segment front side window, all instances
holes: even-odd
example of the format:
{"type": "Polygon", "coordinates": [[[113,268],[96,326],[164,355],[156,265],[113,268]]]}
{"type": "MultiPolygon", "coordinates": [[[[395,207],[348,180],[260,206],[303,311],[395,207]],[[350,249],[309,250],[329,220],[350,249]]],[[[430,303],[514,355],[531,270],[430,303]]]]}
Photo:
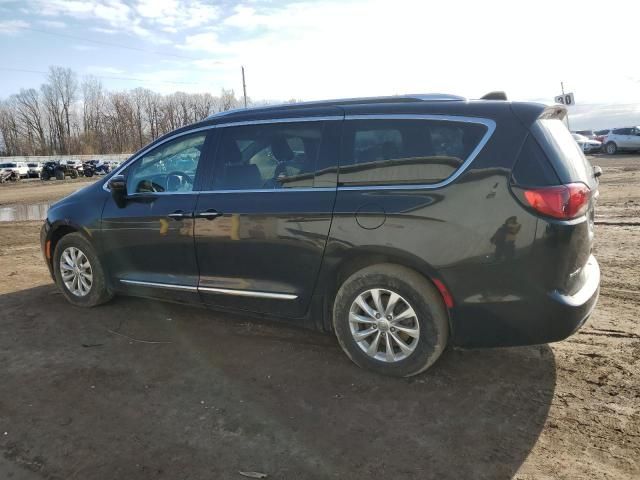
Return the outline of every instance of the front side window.
{"type": "Polygon", "coordinates": [[[445,180],[458,170],[481,141],[488,128],[484,124],[435,120],[399,120],[355,120],[346,122],[342,159],[339,175],[339,182],[343,185],[433,184],[445,180]]]}
{"type": "Polygon", "coordinates": [[[214,177],[214,190],[274,189],[293,188],[309,188],[313,186],[314,176],[322,138],[323,126],[322,122],[282,122],[284,123],[262,124],[223,128],[216,157],[216,171],[214,177]]]}
{"type": "Polygon", "coordinates": [[[206,133],[193,134],[195,135],[184,136],[166,143],[154,149],[139,159],[127,170],[127,192],[132,193],[169,192],[187,192],[193,190],[196,172],[203,149],[206,137],[206,133]]]}

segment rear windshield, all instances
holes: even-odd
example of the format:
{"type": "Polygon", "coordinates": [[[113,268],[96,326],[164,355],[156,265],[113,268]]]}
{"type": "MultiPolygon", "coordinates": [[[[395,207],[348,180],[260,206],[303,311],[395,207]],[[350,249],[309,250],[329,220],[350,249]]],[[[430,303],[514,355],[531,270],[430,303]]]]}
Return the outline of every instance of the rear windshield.
{"type": "Polygon", "coordinates": [[[590,186],[594,185],[593,169],[590,163],[584,155],[581,148],[574,139],[564,123],[560,119],[553,118],[549,119],[538,119],[532,130],[537,139],[555,168],[558,175],[563,183],[582,182],[590,186]]]}

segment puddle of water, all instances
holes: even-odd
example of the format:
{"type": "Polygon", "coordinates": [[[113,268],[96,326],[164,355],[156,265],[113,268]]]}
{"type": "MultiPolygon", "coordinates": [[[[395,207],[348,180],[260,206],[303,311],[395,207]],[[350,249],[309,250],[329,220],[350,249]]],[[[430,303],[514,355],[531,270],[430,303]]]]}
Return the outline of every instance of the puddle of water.
{"type": "Polygon", "coordinates": [[[0,222],[23,221],[32,221],[43,220],[46,218],[47,212],[52,202],[41,202],[43,203],[27,204],[21,204],[4,207],[0,207],[0,222]]]}

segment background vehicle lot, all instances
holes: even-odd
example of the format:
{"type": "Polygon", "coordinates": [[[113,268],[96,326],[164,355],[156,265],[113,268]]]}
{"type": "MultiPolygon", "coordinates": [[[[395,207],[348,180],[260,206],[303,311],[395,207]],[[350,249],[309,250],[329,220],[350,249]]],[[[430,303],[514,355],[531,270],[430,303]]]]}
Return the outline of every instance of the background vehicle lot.
{"type": "MultiPolygon", "coordinates": [[[[71,308],[53,286],[40,256],[38,241],[39,222],[0,222],[0,350],[2,394],[0,398],[0,478],[11,472],[30,478],[239,478],[238,470],[259,470],[275,478],[461,478],[636,478],[640,473],[640,330],[636,316],[640,305],[640,258],[640,156],[593,157],[604,171],[597,217],[596,251],[603,273],[601,299],[593,316],[579,333],[563,342],[547,346],[471,351],[447,351],[430,372],[405,380],[381,377],[362,370],[345,359],[333,337],[194,308],[125,297],[92,311],[71,308]]],[[[81,186],[87,179],[55,183],[27,182],[0,188],[0,208],[11,202],[26,204],[55,200],[81,186]]]]}

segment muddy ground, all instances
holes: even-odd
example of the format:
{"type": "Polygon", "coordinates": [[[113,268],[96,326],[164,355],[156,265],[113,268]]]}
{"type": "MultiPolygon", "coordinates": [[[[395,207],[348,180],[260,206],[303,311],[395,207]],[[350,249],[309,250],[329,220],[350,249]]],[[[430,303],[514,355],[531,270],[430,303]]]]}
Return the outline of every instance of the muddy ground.
{"type": "MultiPolygon", "coordinates": [[[[624,155],[592,159],[604,169],[597,221],[596,254],[602,266],[602,293],[595,313],[583,329],[568,340],[551,345],[489,350],[448,350],[431,370],[411,379],[389,379],[361,370],[348,361],[331,336],[201,309],[121,297],[106,306],[87,311],[69,306],[54,288],[39,254],[38,233],[40,222],[0,222],[0,479],[241,479],[240,471],[264,472],[274,479],[322,478],[549,479],[640,479],[640,256],[640,156],[624,155]]],[[[33,183],[0,188],[0,203],[52,200],[82,185],[33,183]]]]}

